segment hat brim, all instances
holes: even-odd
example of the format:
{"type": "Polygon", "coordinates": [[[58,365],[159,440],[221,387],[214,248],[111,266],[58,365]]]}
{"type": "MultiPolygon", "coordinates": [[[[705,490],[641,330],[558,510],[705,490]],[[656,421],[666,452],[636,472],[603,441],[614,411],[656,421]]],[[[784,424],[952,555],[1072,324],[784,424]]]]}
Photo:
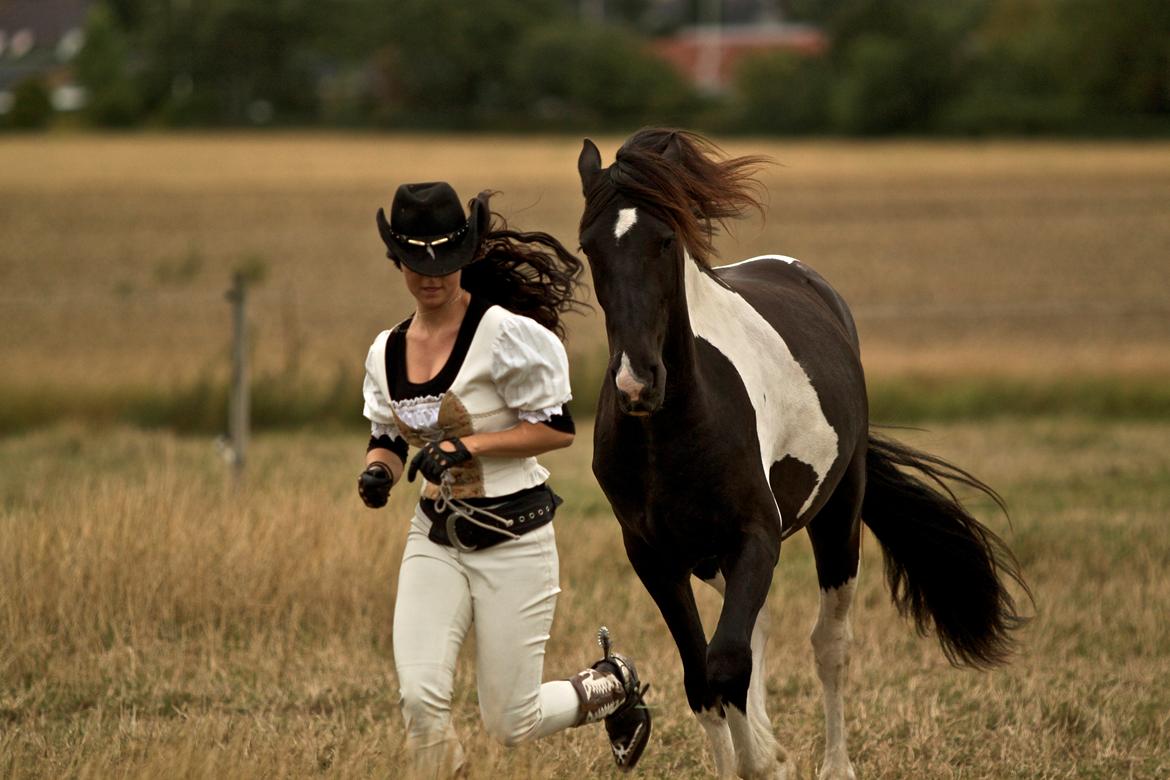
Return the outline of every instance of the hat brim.
{"type": "Polygon", "coordinates": [[[377,219],[380,232],[389,254],[415,273],[426,276],[446,276],[468,265],[474,260],[479,247],[481,234],[486,231],[488,214],[486,204],[478,196],[472,203],[471,212],[466,229],[458,237],[437,245],[422,245],[401,240],[391,231],[383,210],[379,209],[377,219]]]}

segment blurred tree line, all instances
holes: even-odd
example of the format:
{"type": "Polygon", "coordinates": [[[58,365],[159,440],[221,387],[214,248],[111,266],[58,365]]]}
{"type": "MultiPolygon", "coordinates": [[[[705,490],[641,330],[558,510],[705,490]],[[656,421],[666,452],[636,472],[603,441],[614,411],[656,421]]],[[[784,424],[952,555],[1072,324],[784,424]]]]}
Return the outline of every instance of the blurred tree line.
{"type": "Polygon", "coordinates": [[[316,125],[508,130],[625,129],[647,123],[676,123],[726,132],[873,134],[898,133],[1163,133],[1170,129],[1170,1],[1149,0],[773,0],[785,19],[815,23],[828,34],[829,49],[816,58],[778,51],[744,59],[727,94],[703,95],[648,50],[648,38],[701,19],[713,0],[267,0],[99,0],[93,8],[75,74],[88,91],[87,119],[98,126],[163,125],[171,126],[316,125]]]}

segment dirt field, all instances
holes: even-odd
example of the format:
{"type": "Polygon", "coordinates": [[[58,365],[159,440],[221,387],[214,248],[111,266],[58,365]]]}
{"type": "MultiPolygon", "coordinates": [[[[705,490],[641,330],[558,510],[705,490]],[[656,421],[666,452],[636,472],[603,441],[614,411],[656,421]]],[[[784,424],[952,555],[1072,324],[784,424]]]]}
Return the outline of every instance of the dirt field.
{"type": "MultiPolygon", "coordinates": [[[[467,196],[484,187],[499,190],[498,207],[519,227],[548,229],[574,248],[581,201],[575,170],[579,139],[289,135],[3,138],[0,150],[0,389],[101,391],[115,386],[164,387],[226,372],[230,322],[223,295],[233,267],[261,267],[267,272],[253,306],[258,367],[294,379],[356,375],[372,335],[407,313],[400,280],[384,258],[372,217],[401,181],[446,178],[467,196]]],[[[770,154],[778,163],[763,174],[770,200],[766,223],[754,216],[720,244],[726,260],[772,252],[796,256],[816,267],[843,291],[857,311],[870,375],[1170,376],[1170,144],[914,144],[778,143],[737,139],[727,150],[770,154]]],[[[598,316],[573,322],[570,347],[577,366],[593,365],[604,352],[598,316]]],[[[607,163],[621,139],[598,139],[607,163]]]]}
{"type": "MultiPolygon", "coordinates": [[[[366,511],[352,493],[362,442],[358,436],[266,435],[257,440],[250,491],[234,499],[209,441],[119,429],[97,438],[81,427],[63,427],[0,442],[0,762],[0,777],[396,777],[402,740],[391,654],[391,602],[410,498],[402,489],[385,512],[366,511]],[[61,452],[76,453],[85,469],[60,468],[61,452]]],[[[1170,424],[1127,425],[1065,420],[943,426],[912,439],[974,470],[1002,491],[1013,511],[1014,530],[982,504],[977,513],[1010,541],[1036,594],[1037,612],[1013,664],[995,673],[960,672],[947,666],[933,640],[919,639],[893,611],[881,575],[880,552],[867,537],[854,620],[856,640],[846,699],[849,741],[860,778],[912,778],[1162,778],[1170,774],[1170,627],[1165,618],[1170,544],[1165,521],[1170,509],[1170,424]]],[[[621,554],[617,528],[588,472],[587,432],[573,448],[546,459],[567,502],[556,522],[563,588],[546,664],[546,677],[566,676],[594,658],[593,631],[604,621],[651,682],[656,733],[638,777],[705,778],[711,773],[703,733],[686,708],[678,659],[661,620],[621,554]]],[[[813,778],[823,745],[819,692],[807,639],[818,601],[809,547],[803,533],[785,545],[768,606],[775,628],[768,655],[768,702],[775,730],[805,780],[813,778]]],[[[470,778],[617,777],[599,728],[581,729],[508,751],[480,730],[469,650],[465,648],[456,694],[459,731],[474,760],[470,778]]],[[[709,622],[717,603],[703,588],[700,603],[709,622]]]]}

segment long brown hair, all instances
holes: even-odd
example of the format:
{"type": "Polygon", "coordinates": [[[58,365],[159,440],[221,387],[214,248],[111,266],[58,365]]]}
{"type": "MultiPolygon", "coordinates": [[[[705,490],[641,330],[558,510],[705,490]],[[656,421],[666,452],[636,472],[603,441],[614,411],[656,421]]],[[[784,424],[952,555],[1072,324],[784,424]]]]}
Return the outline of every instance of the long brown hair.
{"type": "MultiPolygon", "coordinates": [[[[582,261],[564,247],[556,238],[545,232],[521,232],[509,228],[505,219],[496,212],[491,212],[490,227],[482,240],[475,260],[463,269],[461,286],[473,294],[516,313],[532,318],[564,339],[565,331],[562,315],[571,311],[581,311],[590,307],[577,297],[581,289],[582,261]]],[[[486,190],[476,198],[486,203],[494,193],[486,190]]]]}
{"type": "Polygon", "coordinates": [[[618,194],[634,202],[671,226],[680,243],[701,266],[709,268],[717,222],[725,228],[727,220],[740,217],[750,208],[762,212],[762,186],[754,176],[762,166],[771,162],[769,157],[757,155],[729,158],[717,144],[694,132],[667,128],[644,128],[632,135],[619,149],[607,175],[596,176],[585,193],[586,203],[580,226],[582,232],[605,212],[618,194]]]}

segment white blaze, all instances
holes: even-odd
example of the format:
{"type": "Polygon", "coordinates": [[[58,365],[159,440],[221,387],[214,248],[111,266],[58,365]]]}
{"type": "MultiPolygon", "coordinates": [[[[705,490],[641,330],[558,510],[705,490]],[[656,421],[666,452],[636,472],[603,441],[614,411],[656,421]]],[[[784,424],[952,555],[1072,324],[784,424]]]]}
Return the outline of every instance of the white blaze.
{"type": "MultiPolygon", "coordinates": [[[[725,356],[739,374],[756,414],[761,462],[766,477],[772,465],[790,456],[810,466],[816,475],[816,484],[798,514],[802,514],[810,507],[838,454],[838,437],[822,411],[817,394],[805,372],[775,329],[739,294],[722,286],[701,270],[688,254],[684,259],[686,294],[692,329],[696,337],[705,340],[725,356]]],[[[792,263],[792,258],[772,256],[755,258],[751,262],[776,261],[792,263]]],[[[781,518],[784,527],[796,522],[795,518],[781,518]]]]}
{"type": "Polygon", "coordinates": [[[621,358],[619,370],[615,378],[615,384],[618,389],[625,394],[632,400],[636,401],[639,399],[641,392],[645,389],[645,385],[636,378],[634,374],[627,354],[623,352],[621,358]]]}
{"type": "Polygon", "coordinates": [[[637,220],[636,208],[625,208],[619,210],[618,217],[614,226],[614,237],[618,240],[633,227],[637,220]]]}

